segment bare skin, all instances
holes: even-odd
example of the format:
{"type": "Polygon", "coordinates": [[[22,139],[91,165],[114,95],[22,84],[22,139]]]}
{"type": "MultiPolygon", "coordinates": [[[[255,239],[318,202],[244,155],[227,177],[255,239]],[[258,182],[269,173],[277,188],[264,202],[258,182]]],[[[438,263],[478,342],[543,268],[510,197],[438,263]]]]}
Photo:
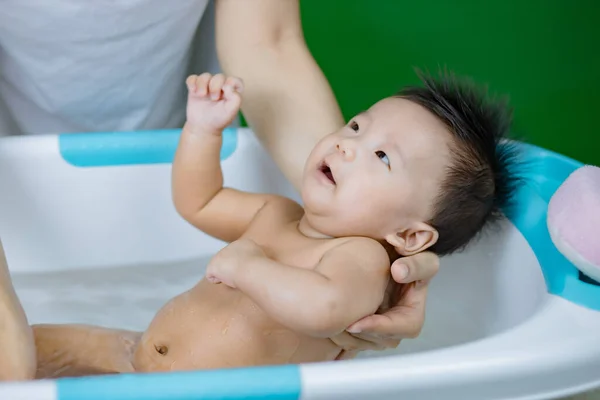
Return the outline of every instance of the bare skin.
{"type": "MultiPolygon", "coordinates": [[[[344,125],[345,121],[330,85],[308,49],[303,37],[298,0],[255,0],[248,2],[233,0],[217,0],[216,5],[216,38],[218,55],[224,74],[241,78],[245,84],[242,111],[247,121],[284,174],[297,189],[301,188],[304,164],[314,146],[325,136],[344,125]]],[[[377,313],[365,317],[331,339],[346,349],[339,359],[351,359],[361,350],[395,348],[402,339],[418,337],[424,322],[428,285],[439,269],[439,258],[431,252],[426,251],[400,258],[395,253],[390,270],[394,281],[390,283],[390,302],[377,313]]]]}
{"type": "Polygon", "coordinates": [[[326,239],[303,232],[304,209],[291,200],[273,195],[242,192],[224,187],[219,158],[222,131],[237,113],[241,100],[242,83],[236,79],[204,74],[190,77],[187,82],[190,93],[187,110],[188,117],[173,164],[172,183],[175,208],[187,221],[210,235],[232,243],[216,255],[209,264],[205,278],[193,289],[174,299],[159,312],[143,336],[134,356],[134,369],[144,372],[282,364],[335,360],[342,351],[329,337],[344,331],[346,327],[364,316],[374,313],[382,302],[389,277],[389,257],[381,245],[368,239],[326,239]],[[343,263],[346,271],[340,274],[343,263]]]}
{"type": "MultiPolygon", "coordinates": [[[[169,301],[157,314],[146,331],[142,333],[84,325],[33,325],[34,345],[21,341],[22,335],[30,331],[25,319],[12,318],[16,312],[22,310],[9,279],[3,279],[2,295],[10,294],[10,302],[3,303],[9,311],[7,319],[14,324],[16,334],[9,338],[4,331],[1,336],[11,343],[22,343],[26,345],[20,352],[6,352],[17,355],[36,349],[37,360],[29,360],[27,375],[15,376],[14,371],[25,370],[22,358],[16,358],[13,364],[1,363],[2,380],[57,378],[121,373],[187,370],[310,362],[336,359],[343,349],[325,336],[334,333],[338,333],[360,316],[375,312],[383,297],[388,278],[388,259],[383,257],[371,280],[379,285],[379,289],[370,292],[371,302],[361,302],[359,307],[365,310],[353,316],[351,312],[344,313],[344,319],[333,326],[323,322],[326,318],[314,319],[315,315],[308,315],[303,319],[299,314],[282,307],[279,311],[280,316],[292,315],[298,325],[291,329],[273,318],[244,293],[224,285],[215,284],[204,278],[194,287],[169,301]],[[30,369],[36,365],[35,373],[30,369]]],[[[288,199],[276,198],[269,206],[263,208],[246,236],[261,243],[271,259],[311,271],[322,256],[348,244],[347,240],[326,240],[306,238],[298,231],[296,223],[303,209],[288,199]]],[[[6,262],[0,270],[2,277],[9,277],[6,262]]],[[[231,262],[225,257],[221,262],[231,262]]]]}
{"type": "MultiPolygon", "coordinates": [[[[419,221],[426,219],[427,187],[433,197],[444,166],[443,156],[430,157],[431,147],[443,139],[442,127],[424,113],[414,128],[410,121],[418,110],[402,100],[383,100],[345,127],[327,136],[312,151],[307,161],[302,187],[304,207],[287,198],[268,194],[242,192],[224,187],[219,157],[222,130],[232,122],[240,107],[243,84],[239,79],[204,74],[188,78],[188,119],[182,133],[173,165],[172,181],[174,206],[187,221],[212,236],[232,243],[218,253],[208,265],[206,275],[194,288],[174,298],[160,309],[144,334],[90,326],[61,325],[38,325],[33,327],[37,357],[36,378],[42,378],[135,372],[156,372],[312,362],[335,360],[347,349],[330,339],[341,334],[353,323],[377,312],[385,301],[390,277],[390,255],[383,244],[391,245],[407,254],[419,252],[436,242],[436,233],[419,221]],[[403,156],[401,168],[394,175],[389,168],[398,156],[371,150],[371,146],[386,148],[386,140],[400,141],[410,153],[403,156]],[[408,202],[401,213],[392,214],[401,202],[396,181],[413,197],[423,194],[421,205],[410,208],[408,202]],[[387,135],[388,127],[398,125],[397,115],[404,116],[408,134],[387,135]],[[410,182],[401,178],[418,174],[418,191],[410,192],[410,182]],[[428,125],[418,140],[410,139],[410,133],[422,125],[428,125]],[[358,140],[359,122],[366,126],[358,140]],[[351,202],[362,205],[359,210],[351,210],[351,202]],[[371,194],[361,197],[362,190],[371,194]]],[[[17,310],[20,305],[8,278],[4,291],[12,294],[9,309],[17,310]]],[[[8,277],[8,270],[5,262],[3,274],[8,277]]]]}
{"type": "MultiPolygon", "coordinates": [[[[202,331],[217,343],[233,338],[233,347],[246,340],[248,331],[262,332],[270,341],[253,336],[252,346],[268,346],[273,342],[275,347],[287,350],[275,355],[273,347],[262,347],[274,358],[262,360],[267,363],[296,362],[305,359],[331,359],[336,353],[338,359],[353,358],[359,350],[396,347],[401,339],[417,337],[423,324],[427,284],[439,268],[439,259],[433,254],[425,251],[399,259],[391,267],[391,279],[378,313],[367,313],[357,322],[349,321],[347,328],[331,327],[317,336],[294,333],[272,318],[256,318],[265,323],[261,326],[244,326],[247,316],[257,316],[255,301],[249,301],[237,291],[224,285],[216,285],[204,280],[191,290],[173,299],[159,311],[145,334],[87,326],[65,325],[35,325],[30,328],[12,287],[5,262],[0,264],[0,284],[2,307],[0,311],[0,336],[13,358],[6,357],[0,365],[0,380],[6,380],[128,372],[139,370],[166,370],[238,365],[254,365],[259,361],[251,352],[212,360],[187,357],[175,362],[173,357],[187,349],[197,356],[213,346],[213,342],[180,346],[182,337],[159,321],[175,321],[177,316],[193,314],[195,321],[202,321],[203,312],[218,310],[223,314],[213,313],[210,318],[212,328],[203,327],[202,331]],[[294,346],[315,348],[315,353],[289,352],[294,346]],[[225,309],[224,304],[237,303],[242,307],[225,309]],[[322,336],[333,332],[339,332],[327,338],[322,336]]],[[[246,83],[243,111],[251,126],[290,181],[299,189],[302,183],[302,166],[317,141],[344,124],[337,102],[322,73],[310,55],[303,40],[299,21],[297,1],[257,0],[248,4],[234,0],[217,0],[217,46],[224,71],[242,77],[246,83]],[[227,28],[233,25],[240,27],[234,30],[227,28]]],[[[295,258],[298,266],[310,264],[306,249],[296,249],[287,255],[295,258]]],[[[317,254],[328,250],[317,240],[304,238],[301,242],[317,254]]],[[[274,261],[286,262],[275,250],[266,247],[266,252],[274,261]]],[[[288,204],[285,208],[292,214],[299,206],[288,204]]],[[[288,236],[296,233],[287,226],[282,226],[288,236]]],[[[225,260],[229,245],[217,259],[225,260]]],[[[251,242],[240,241],[247,244],[255,252],[251,242]]],[[[390,273],[389,260],[385,269],[390,273]]],[[[398,257],[390,253],[391,261],[398,257]]],[[[265,257],[250,257],[256,261],[265,257]]]]}
{"type": "Polygon", "coordinates": [[[36,363],[35,352],[35,348],[33,344],[33,333],[28,323],[26,316],[22,307],[13,288],[3,247],[0,240],[0,332],[1,344],[4,356],[0,365],[0,381],[5,380],[21,380],[30,378],[35,372],[36,363]]]}
{"type": "Polygon", "coordinates": [[[32,326],[35,339],[35,344],[37,364],[35,375],[36,379],[86,376],[134,372],[132,361],[133,353],[136,345],[141,337],[141,333],[86,325],[63,325],[41,324],[32,326]]]}
{"type": "Polygon", "coordinates": [[[219,157],[222,130],[229,124],[240,106],[243,84],[238,78],[203,74],[188,78],[188,117],[173,164],[172,183],[175,208],[190,224],[215,237],[230,243],[210,261],[204,279],[192,290],[176,298],[159,312],[142,338],[134,356],[134,369],[143,372],[299,363],[335,360],[348,349],[331,340],[355,322],[375,313],[387,300],[390,257],[386,247],[391,245],[405,255],[419,253],[436,242],[438,233],[425,223],[449,156],[440,146],[447,138],[445,127],[419,106],[400,99],[383,99],[349,124],[324,137],[312,151],[307,160],[302,182],[303,207],[289,199],[269,194],[243,192],[224,187],[219,157]],[[402,156],[393,151],[401,144],[405,152],[402,156]]]}

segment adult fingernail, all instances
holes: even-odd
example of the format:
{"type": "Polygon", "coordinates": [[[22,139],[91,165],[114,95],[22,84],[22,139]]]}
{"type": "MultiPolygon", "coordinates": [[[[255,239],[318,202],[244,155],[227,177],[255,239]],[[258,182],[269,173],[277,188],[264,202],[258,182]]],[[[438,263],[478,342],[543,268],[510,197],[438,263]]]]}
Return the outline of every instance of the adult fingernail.
{"type": "Polygon", "coordinates": [[[400,264],[398,267],[398,275],[399,279],[403,280],[407,278],[409,273],[409,271],[408,266],[404,264],[400,264]]]}
{"type": "Polygon", "coordinates": [[[346,331],[350,333],[361,333],[362,330],[358,327],[354,326],[351,326],[347,328],[346,331]]]}

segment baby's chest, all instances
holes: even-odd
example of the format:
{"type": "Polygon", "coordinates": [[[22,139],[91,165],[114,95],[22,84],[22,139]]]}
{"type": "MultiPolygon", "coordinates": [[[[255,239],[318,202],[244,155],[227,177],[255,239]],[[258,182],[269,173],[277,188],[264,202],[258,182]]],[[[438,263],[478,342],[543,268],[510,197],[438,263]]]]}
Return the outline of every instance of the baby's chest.
{"type": "Polygon", "coordinates": [[[323,256],[333,244],[333,240],[313,239],[302,234],[298,228],[299,221],[304,212],[297,204],[290,201],[277,203],[265,208],[259,212],[244,235],[244,237],[252,240],[259,245],[270,259],[290,266],[311,269],[315,268],[323,256]]]}
{"type": "Polygon", "coordinates": [[[313,239],[307,238],[299,233],[285,229],[277,229],[274,226],[269,234],[251,237],[262,249],[269,259],[291,266],[310,269],[314,269],[321,259],[324,253],[323,246],[313,239]]]}
{"type": "Polygon", "coordinates": [[[289,266],[310,269],[314,269],[317,265],[322,257],[322,254],[317,246],[301,246],[296,243],[289,243],[281,239],[277,241],[272,240],[268,242],[259,243],[259,244],[268,257],[273,260],[289,266]]]}

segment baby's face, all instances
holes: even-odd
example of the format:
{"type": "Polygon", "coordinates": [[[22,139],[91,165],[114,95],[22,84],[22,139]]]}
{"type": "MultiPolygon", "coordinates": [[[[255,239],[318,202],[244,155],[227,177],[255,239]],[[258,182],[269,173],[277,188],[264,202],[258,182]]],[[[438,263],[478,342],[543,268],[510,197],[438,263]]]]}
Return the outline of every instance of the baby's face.
{"type": "Polygon", "coordinates": [[[443,123],[427,110],[413,102],[399,98],[386,98],[373,105],[370,109],[354,117],[346,126],[322,139],[312,151],[305,166],[302,188],[302,196],[308,221],[312,227],[329,236],[364,236],[381,239],[400,229],[411,229],[430,219],[432,204],[439,191],[446,167],[450,159],[449,148],[450,135],[443,123]]]}

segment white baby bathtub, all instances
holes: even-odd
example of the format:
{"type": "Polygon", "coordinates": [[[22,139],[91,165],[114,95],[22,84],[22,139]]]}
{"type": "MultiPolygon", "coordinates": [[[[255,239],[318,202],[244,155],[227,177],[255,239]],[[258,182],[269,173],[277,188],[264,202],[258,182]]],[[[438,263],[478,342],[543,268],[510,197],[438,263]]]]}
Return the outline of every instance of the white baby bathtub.
{"type": "MultiPolygon", "coordinates": [[[[419,338],[403,341],[397,350],[364,354],[352,361],[163,374],[139,374],[39,381],[0,385],[0,399],[76,400],[243,399],[436,399],[480,400],[556,398],[600,386],[600,287],[580,280],[575,268],[559,254],[549,240],[545,220],[548,197],[579,163],[536,147],[522,145],[533,163],[528,173],[530,185],[521,191],[519,215],[464,253],[443,259],[440,272],[432,283],[424,328],[419,338]]],[[[0,140],[0,233],[18,292],[31,322],[79,322],[142,330],[165,300],[193,285],[202,274],[207,259],[225,244],[189,226],[175,213],[170,194],[170,165],[180,132],[176,131],[78,134],[7,138],[0,140]]],[[[225,131],[222,155],[226,185],[253,191],[275,192],[298,198],[249,130],[232,128],[225,131]]]]}

